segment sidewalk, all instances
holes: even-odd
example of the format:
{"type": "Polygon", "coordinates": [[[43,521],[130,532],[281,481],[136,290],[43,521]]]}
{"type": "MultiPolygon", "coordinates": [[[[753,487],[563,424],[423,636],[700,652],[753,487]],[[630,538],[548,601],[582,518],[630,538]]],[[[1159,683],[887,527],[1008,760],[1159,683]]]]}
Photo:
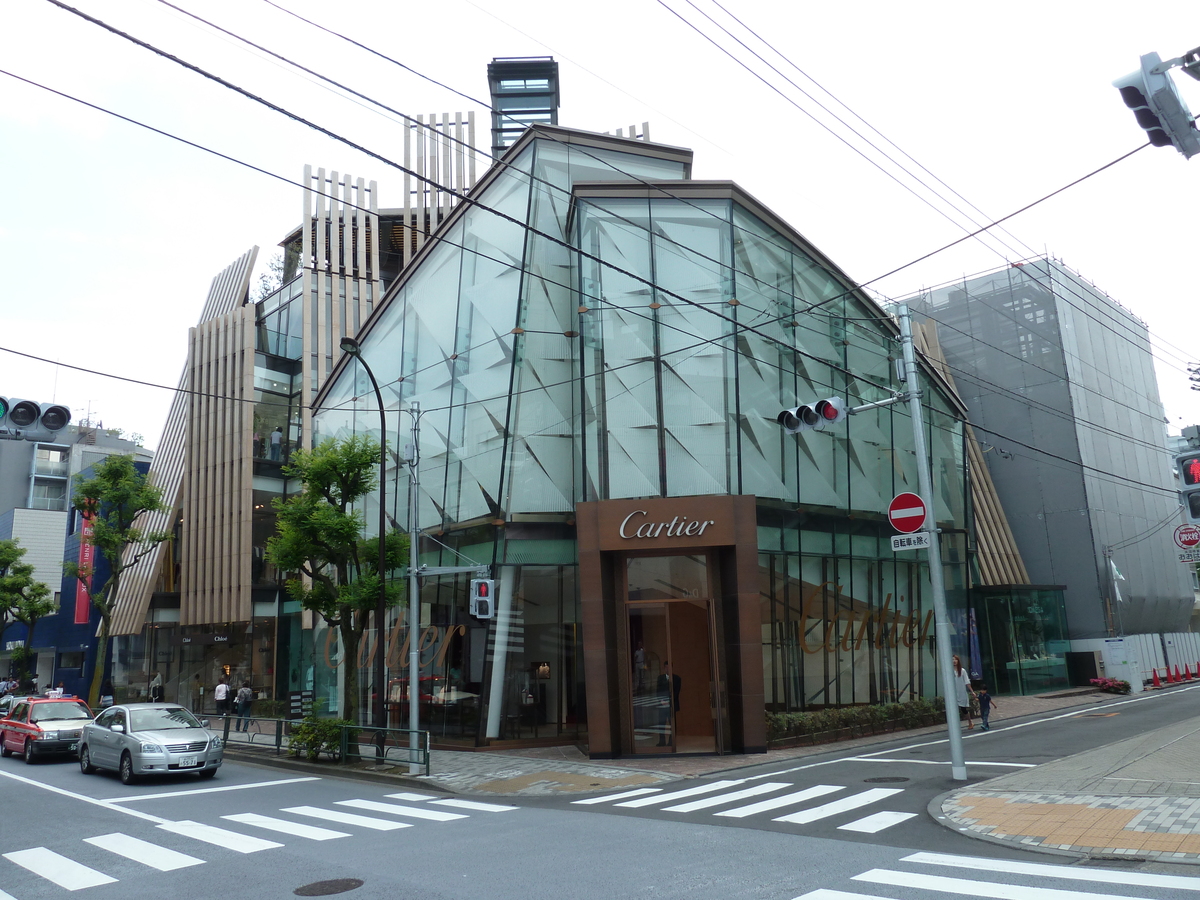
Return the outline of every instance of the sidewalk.
{"type": "Polygon", "coordinates": [[[947,793],[932,803],[929,809],[941,823],[986,840],[1050,852],[1084,856],[1200,863],[1200,717],[1177,722],[1152,732],[947,793]]]}
{"type": "MultiPolygon", "coordinates": [[[[253,746],[238,741],[233,733],[225,752],[232,759],[345,777],[361,776],[452,792],[498,794],[517,796],[548,796],[581,793],[595,793],[730,772],[737,769],[828,754],[851,754],[860,749],[892,741],[907,741],[945,734],[945,724],[831,743],[772,750],[764,754],[733,754],[721,756],[659,757],[611,760],[591,760],[575,746],[487,751],[432,750],[430,776],[408,776],[406,766],[337,767],[327,764],[311,764],[275,755],[273,747],[253,746]]],[[[992,721],[999,726],[1013,719],[1074,707],[1087,709],[1121,698],[1084,689],[1049,696],[1003,697],[992,721]]]]}

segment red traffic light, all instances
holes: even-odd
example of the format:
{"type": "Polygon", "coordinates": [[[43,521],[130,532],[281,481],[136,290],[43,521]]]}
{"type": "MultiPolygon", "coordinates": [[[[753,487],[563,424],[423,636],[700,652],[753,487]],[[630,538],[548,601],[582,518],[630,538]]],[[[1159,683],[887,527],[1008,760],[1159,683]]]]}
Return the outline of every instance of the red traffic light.
{"type": "Polygon", "coordinates": [[[1179,460],[1180,473],[1184,484],[1190,486],[1200,484],[1200,456],[1192,456],[1188,457],[1184,457],[1179,460]]]}

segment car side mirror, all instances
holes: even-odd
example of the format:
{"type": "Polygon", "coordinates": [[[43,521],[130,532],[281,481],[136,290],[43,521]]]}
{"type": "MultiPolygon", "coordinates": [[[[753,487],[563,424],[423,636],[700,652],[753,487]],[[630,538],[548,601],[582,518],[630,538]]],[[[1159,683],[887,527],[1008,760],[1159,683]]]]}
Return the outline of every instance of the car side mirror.
{"type": "Polygon", "coordinates": [[[208,728],[210,723],[208,718],[204,718],[199,721],[203,727],[208,728]]]}
{"type": "Polygon", "coordinates": [[[125,733],[125,728],[123,724],[116,723],[110,726],[111,730],[115,733],[125,733]]]}

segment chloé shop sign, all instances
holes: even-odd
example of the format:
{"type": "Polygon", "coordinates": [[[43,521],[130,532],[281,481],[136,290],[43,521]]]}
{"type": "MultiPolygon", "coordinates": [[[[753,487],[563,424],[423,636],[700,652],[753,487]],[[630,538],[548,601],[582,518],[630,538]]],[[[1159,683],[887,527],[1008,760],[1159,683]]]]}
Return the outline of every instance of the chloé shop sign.
{"type": "Polygon", "coordinates": [[[646,510],[635,510],[627,515],[621,522],[618,530],[621,539],[644,538],[657,538],[664,535],[668,537],[701,537],[708,527],[716,524],[716,520],[690,519],[686,516],[675,516],[669,521],[647,521],[649,514],[646,510]]]}

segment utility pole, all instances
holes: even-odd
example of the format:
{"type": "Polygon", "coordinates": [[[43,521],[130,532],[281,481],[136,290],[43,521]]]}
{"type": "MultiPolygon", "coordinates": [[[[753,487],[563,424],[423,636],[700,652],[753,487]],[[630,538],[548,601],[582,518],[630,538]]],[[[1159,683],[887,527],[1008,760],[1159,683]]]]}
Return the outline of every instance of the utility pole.
{"type": "Polygon", "coordinates": [[[410,749],[409,775],[421,774],[421,768],[418,763],[420,747],[419,732],[419,636],[420,626],[419,567],[419,424],[421,413],[419,403],[414,401],[409,403],[409,412],[412,417],[411,451],[407,454],[410,471],[410,540],[408,600],[409,610],[408,634],[409,652],[409,715],[410,749]]]}
{"type": "Polygon", "coordinates": [[[952,664],[950,623],[946,604],[939,535],[934,516],[933,494],[921,402],[921,392],[913,342],[911,314],[908,304],[901,304],[897,312],[901,333],[901,341],[907,386],[907,395],[913,427],[919,491],[928,512],[926,526],[931,533],[927,553],[935,620],[936,656],[943,688],[953,779],[963,781],[968,780],[956,698],[958,689],[952,664]]]}

